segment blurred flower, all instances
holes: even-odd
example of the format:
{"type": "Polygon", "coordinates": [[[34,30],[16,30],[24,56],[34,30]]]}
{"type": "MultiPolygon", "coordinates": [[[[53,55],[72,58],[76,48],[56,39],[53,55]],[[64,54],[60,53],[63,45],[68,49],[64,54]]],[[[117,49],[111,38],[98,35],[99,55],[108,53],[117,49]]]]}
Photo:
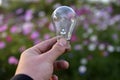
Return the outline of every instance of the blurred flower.
{"type": "Polygon", "coordinates": [[[93,59],[93,55],[88,55],[87,58],[88,60],[92,60],[93,59]]]}
{"type": "Polygon", "coordinates": [[[107,47],[107,51],[110,52],[114,52],[115,48],[111,45],[108,45],[107,47]]]}
{"type": "Polygon", "coordinates": [[[97,41],[97,35],[93,35],[90,37],[90,41],[95,42],[97,41]]]}
{"type": "Polygon", "coordinates": [[[35,31],[31,34],[30,38],[31,36],[31,40],[32,38],[33,40],[38,38],[40,36],[39,33],[40,32],[35,31]]]}
{"type": "Polygon", "coordinates": [[[48,22],[48,18],[44,17],[45,18],[40,19],[38,22],[39,27],[41,27],[46,26],[44,25],[48,22]]]}
{"type": "Polygon", "coordinates": [[[106,50],[105,52],[104,50],[103,55],[105,57],[109,56],[109,54],[106,50]]]}
{"type": "Polygon", "coordinates": [[[50,23],[49,26],[49,30],[53,32],[55,31],[54,27],[52,23],[50,23]]]}
{"type": "Polygon", "coordinates": [[[118,35],[117,33],[116,33],[112,35],[112,39],[116,41],[117,40],[119,40],[118,35]]]}
{"type": "Polygon", "coordinates": [[[88,34],[92,34],[93,33],[93,29],[92,28],[88,28],[87,31],[88,34]]]}
{"type": "Polygon", "coordinates": [[[1,49],[5,48],[6,44],[4,43],[6,42],[0,41],[0,49],[1,49]]]}
{"type": "Polygon", "coordinates": [[[10,30],[11,33],[16,33],[17,29],[17,27],[16,26],[12,26],[10,30]]]}
{"type": "Polygon", "coordinates": [[[74,50],[82,50],[82,45],[78,44],[74,46],[74,50]]]}
{"type": "Polygon", "coordinates": [[[88,50],[93,51],[96,49],[96,44],[94,43],[92,43],[88,45],[88,50]]]}
{"type": "Polygon", "coordinates": [[[8,34],[6,33],[8,32],[2,32],[1,34],[1,38],[6,38],[8,34]]]}
{"type": "Polygon", "coordinates": [[[85,74],[85,73],[87,70],[86,66],[83,66],[83,65],[78,68],[80,74],[85,74]]]}
{"type": "Polygon", "coordinates": [[[45,34],[44,37],[45,40],[49,39],[51,37],[50,34],[45,34]]]}
{"type": "Polygon", "coordinates": [[[18,59],[13,56],[10,56],[8,60],[9,65],[10,64],[17,65],[18,63],[18,59]]]}
{"type": "Polygon", "coordinates": [[[113,11],[113,10],[112,6],[109,6],[105,8],[105,11],[109,12],[107,13],[112,13],[113,11]]]}
{"type": "Polygon", "coordinates": [[[10,32],[13,33],[17,33],[21,32],[21,28],[20,30],[19,26],[17,26],[13,25],[10,29],[10,32]]]}
{"type": "Polygon", "coordinates": [[[98,47],[99,50],[105,50],[105,44],[99,44],[98,47]]]}
{"type": "Polygon", "coordinates": [[[27,10],[24,17],[25,21],[30,21],[33,17],[33,11],[29,9],[30,10],[27,10]]]}
{"type": "Polygon", "coordinates": [[[20,52],[23,52],[26,48],[26,46],[21,46],[19,49],[20,52]]]}
{"type": "Polygon", "coordinates": [[[7,36],[6,39],[7,42],[11,42],[12,41],[12,37],[11,36],[7,36]]]}
{"type": "Polygon", "coordinates": [[[80,62],[82,65],[86,65],[88,61],[87,60],[86,58],[82,58],[80,61],[80,62]]]}
{"type": "Polygon", "coordinates": [[[0,14],[0,24],[4,23],[3,22],[4,16],[3,14],[0,14]]]}
{"type": "Polygon", "coordinates": [[[82,8],[78,9],[75,10],[76,14],[80,16],[83,15],[92,13],[91,12],[91,11],[89,7],[87,6],[83,6],[82,8]]]}
{"type": "Polygon", "coordinates": [[[74,33],[71,38],[72,43],[73,42],[76,42],[78,39],[76,35],[74,33]]]}
{"type": "Polygon", "coordinates": [[[53,9],[55,9],[59,7],[60,6],[62,5],[60,3],[56,3],[55,5],[54,3],[53,9]]]}
{"type": "Polygon", "coordinates": [[[35,45],[41,42],[43,40],[37,39],[34,40],[34,45],[35,45]]]}
{"type": "Polygon", "coordinates": [[[29,22],[25,22],[27,23],[24,23],[22,27],[23,29],[23,34],[27,35],[28,34],[32,32],[34,24],[33,26],[33,23],[29,22]]]}
{"type": "Polygon", "coordinates": [[[38,14],[39,17],[44,17],[46,15],[44,11],[40,11],[38,14]]]}
{"type": "Polygon", "coordinates": [[[88,40],[84,40],[83,43],[84,45],[88,45],[89,43],[89,41],[88,40]]]}
{"type": "Polygon", "coordinates": [[[3,32],[7,30],[8,26],[7,25],[3,25],[1,26],[0,27],[0,32],[3,32]]]}
{"type": "Polygon", "coordinates": [[[46,0],[46,3],[51,3],[55,0],[46,0]]]}
{"type": "Polygon", "coordinates": [[[23,8],[20,8],[16,10],[16,14],[18,14],[18,15],[22,13],[23,13],[23,8]]]}

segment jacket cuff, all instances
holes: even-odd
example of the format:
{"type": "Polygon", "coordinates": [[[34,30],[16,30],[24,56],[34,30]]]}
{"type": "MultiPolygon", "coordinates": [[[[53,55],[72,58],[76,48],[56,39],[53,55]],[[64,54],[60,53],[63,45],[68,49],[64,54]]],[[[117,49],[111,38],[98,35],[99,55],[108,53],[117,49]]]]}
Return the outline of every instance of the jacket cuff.
{"type": "Polygon", "coordinates": [[[25,74],[18,74],[14,76],[13,76],[11,80],[33,80],[31,77],[25,74]]]}

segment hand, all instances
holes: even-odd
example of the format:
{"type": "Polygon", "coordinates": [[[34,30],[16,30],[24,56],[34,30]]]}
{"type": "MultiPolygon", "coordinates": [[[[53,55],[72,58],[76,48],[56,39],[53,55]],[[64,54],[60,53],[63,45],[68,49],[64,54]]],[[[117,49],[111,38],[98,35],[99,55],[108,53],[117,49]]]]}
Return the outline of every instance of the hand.
{"type": "Polygon", "coordinates": [[[57,41],[57,40],[56,36],[55,38],[52,38],[48,40],[42,42],[28,49],[21,54],[21,57],[16,71],[15,75],[18,74],[25,74],[31,77],[35,80],[58,80],[58,77],[56,75],[52,75],[55,68],[56,69],[67,69],[69,67],[69,63],[68,62],[63,60],[59,61],[55,61],[56,59],[66,51],[66,49],[70,49],[70,46],[64,38],[61,38],[61,39],[57,41]]]}

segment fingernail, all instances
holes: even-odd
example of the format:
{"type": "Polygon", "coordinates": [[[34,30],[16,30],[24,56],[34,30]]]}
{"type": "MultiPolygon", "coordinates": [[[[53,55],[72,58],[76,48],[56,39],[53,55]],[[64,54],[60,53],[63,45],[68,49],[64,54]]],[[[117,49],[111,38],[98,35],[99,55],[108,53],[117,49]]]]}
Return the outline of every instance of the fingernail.
{"type": "Polygon", "coordinates": [[[59,45],[64,46],[68,45],[67,44],[67,40],[66,40],[63,38],[62,37],[59,41],[59,45]]]}

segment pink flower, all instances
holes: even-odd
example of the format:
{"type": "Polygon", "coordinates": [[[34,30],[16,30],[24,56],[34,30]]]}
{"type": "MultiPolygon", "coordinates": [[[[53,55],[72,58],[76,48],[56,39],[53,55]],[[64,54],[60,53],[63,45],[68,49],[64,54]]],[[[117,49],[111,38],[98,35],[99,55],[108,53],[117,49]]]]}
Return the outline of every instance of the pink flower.
{"type": "Polygon", "coordinates": [[[6,48],[4,47],[6,46],[5,42],[0,41],[0,49],[6,48]]]}
{"type": "Polygon", "coordinates": [[[8,27],[6,26],[8,25],[2,25],[4,26],[0,26],[0,32],[2,32],[6,31],[8,27]]]}
{"type": "Polygon", "coordinates": [[[10,30],[11,33],[17,33],[18,31],[18,30],[17,26],[12,26],[10,30]]]}
{"type": "Polygon", "coordinates": [[[48,22],[48,18],[44,17],[46,18],[43,18],[38,21],[38,25],[41,27],[46,26],[44,25],[48,22]]]}
{"type": "Polygon", "coordinates": [[[52,23],[50,23],[49,26],[49,30],[54,32],[55,31],[54,27],[52,23]]]}
{"type": "Polygon", "coordinates": [[[77,41],[77,36],[76,35],[72,35],[71,40],[73,42],[77,41]]]}
{"type": "Polygon", "coordinates": [[[25,46],[21,46],[19,49],[20,52],[22,52],[27,48],[25,46]]]}
{"type": "Polygon", "coordinates": [[[36,31],[32,33],[30,37],[32,38],[30,39],[35,39],[39,37],[39,32],[36,31]]]}
{"type": "Polygon", "coordinates": [[[11,64],[15,65],[18,64],[18,59],[13,56],[10,56],[8,60],[8,63],[11,64]]]}
{"type": "Polygon", "coordinates": [[[52,3],[54,1],[52,0],[46,0],[46,3],[52,3]]]}
{"type": "Polygon", "coordinates": [[[82,48],[82,46],[78,44],[74,46],[74,49],[77,50],[81,50],[82,48]]]}
{"type": "Polygon", "coordinates": [[[51,36],[49,34],[45,34],[44,37],[45,40],[49,39],[51,36]]]}
{"type": "Polygon", "coordinates": [[[11,36],[7,36],[6,39],[7,42],[11,42],[12,41],[12,37],[11,36]]]}
{"type": "Polygon", "coordinates": [[[37,39],[35,40],[34,41],[34,45],[35,45],[41,42],[43,40],[37,39]]]}
{"type": "Polygon", "coordinates": [[[25,21],[30,21],[33,17],[33,11],[31,10],[27,10],[24,17],[25,21]]]}
{"type": "Polygon", "coordinates": [[[27,35],[28,34],[32,32],[34,24],[33,26],[33,23],[29,22],[25,23],[23,25],[23,34],[27,35]]]}
{"type": "Polygon", "coordinates": [[[20,8],[16,10],[16,14],[18,14],[18,15],[22,13],[24,11],[22,10],[24,9],[20,8]]]}

